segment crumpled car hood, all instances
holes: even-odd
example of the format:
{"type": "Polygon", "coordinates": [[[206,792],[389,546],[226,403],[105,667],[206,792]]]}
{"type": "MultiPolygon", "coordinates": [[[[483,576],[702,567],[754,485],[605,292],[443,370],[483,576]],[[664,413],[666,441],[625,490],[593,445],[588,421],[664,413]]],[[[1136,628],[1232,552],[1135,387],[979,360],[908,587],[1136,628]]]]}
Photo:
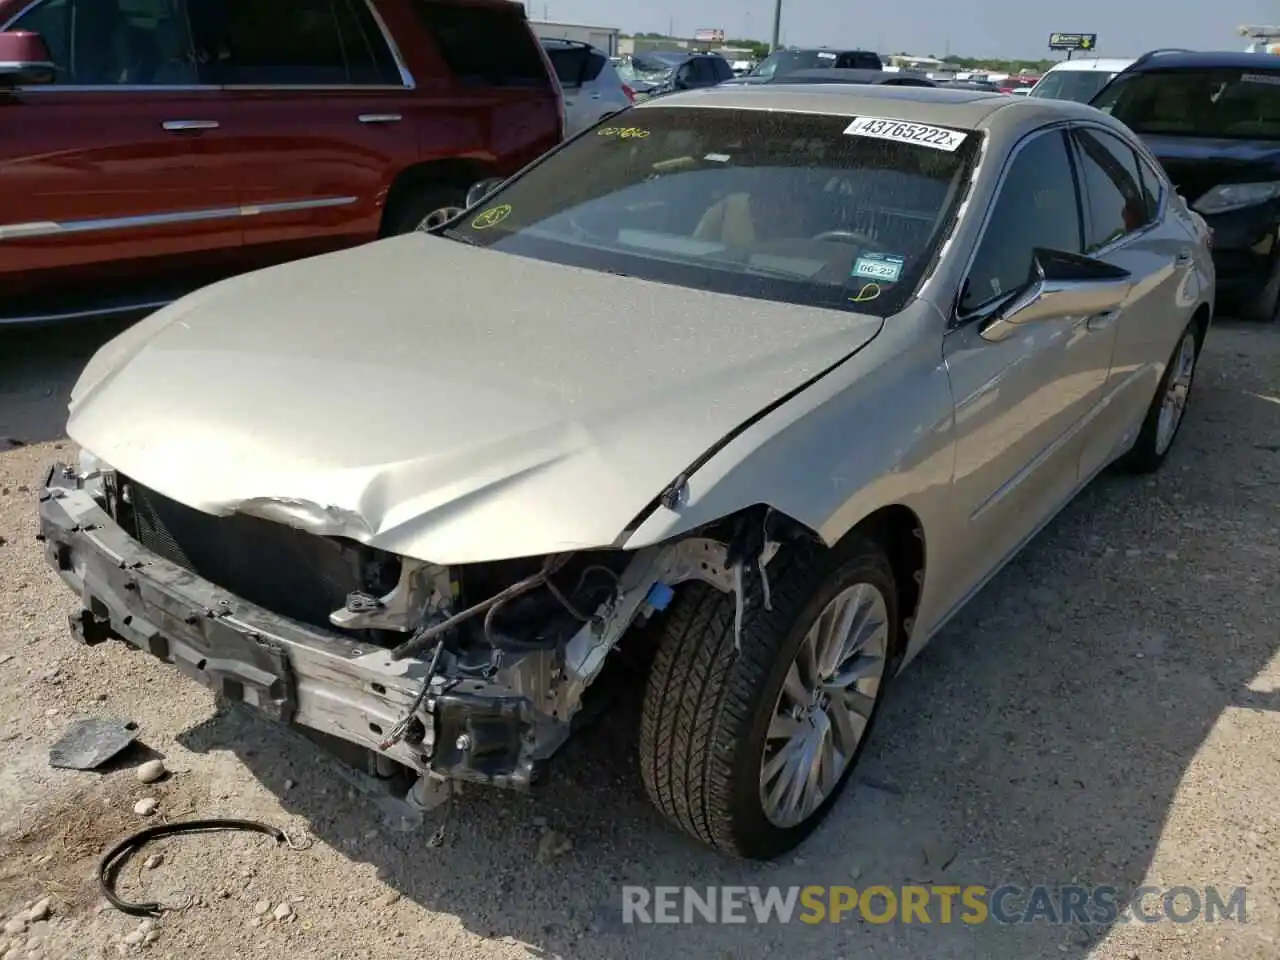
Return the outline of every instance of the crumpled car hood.
{"type": "Polygon", "coordinates": [[[326,535],[346,536],[395,553],[438,563],[467,563],[610,545],[675,476],[742,422],[869,342],[883,323],[874,317],[731,297],[556,265],[416,233],[235,278],[198,291],[125,332],[93,358],[73,392],[68,432],[74,441],[129,477],[191,507],[216,515],[242,511],[326,535]]]}

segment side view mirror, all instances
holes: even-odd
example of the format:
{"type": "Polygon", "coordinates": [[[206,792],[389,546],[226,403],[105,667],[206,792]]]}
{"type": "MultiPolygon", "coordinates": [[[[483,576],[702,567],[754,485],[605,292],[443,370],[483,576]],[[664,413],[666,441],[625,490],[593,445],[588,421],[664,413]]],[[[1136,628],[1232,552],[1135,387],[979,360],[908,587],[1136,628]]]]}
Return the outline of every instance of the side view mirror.
{"type": "Polygon", "coordinates": [[[472,185],[466,194],[465,205],[469,208],[480,203],[498,187],[504,182],[503,178],[497,177],[489,177],[481,180],[472,185]]]}
{"type": "Polygon", "coordinates": [[[1005,340],[1027,324],[1059,317],[1098,317],[1119,309],[1133,286],[1130,272],[1093,258],[1060,251],[1038,248],[1033,251],[1033,261],[1029,278],[1025,286],[980,324],[979,333],[983,339],[993,342],[1005,340]]]}
{"type": "Polygon", "coordinates": [[[20,86],[52,82],[56,77],[56,67],[41,36],[37,33],[24,31],[0,32],[0,86],[20,86]]]}

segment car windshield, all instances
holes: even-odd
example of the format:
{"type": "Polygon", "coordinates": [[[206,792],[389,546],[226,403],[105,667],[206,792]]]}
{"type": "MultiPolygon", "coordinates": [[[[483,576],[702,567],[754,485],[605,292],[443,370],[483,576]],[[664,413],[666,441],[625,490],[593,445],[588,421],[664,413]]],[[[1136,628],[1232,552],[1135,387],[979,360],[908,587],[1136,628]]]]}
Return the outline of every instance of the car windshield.
{"type": "Polygon", "coordinates": [[[752,70],[749,75],[769,79],[800,70],[831,67],[836,63],[837,57],[836,53],[827,51],[778,51],[769,55],[752,70]]]}
{"type": "Polygon", "coordinates": [[[1094,105],[1108,112],[1139,134],[1187,136],[1211,138],[1280,139],[1280,71],[1236,69],[1163,70],[1139,73],[1120,78],[1094,101],[1094,105]]]}
{"type": "Polygon", "coordinates": [[[622,79],[626,82],[638,81],[643,82],[659,82],[668,78],[673,72],[678,61],[650,54],[633,56],[618,66],[617,70],[622,79]]]}
{"type": "Polygon", "coordinates": [[[502,252],[599,271],[752,298],[886,315],[900,311],[929,269],[969,183],[980,134],[860,118],[872,135],[849,134],[850,117],[720,108],[648,107],[636,109],[551,153],[443,232],[447,237],[502,252]]]}
{"type": "Polygon", "coordinates": [[[1033,97],[1069,100],[1087,103],[1116,75],[1112,72],[1103,70],[1055,70],[1048,73],[1034,86],[1029,95],[1033,97]]]}

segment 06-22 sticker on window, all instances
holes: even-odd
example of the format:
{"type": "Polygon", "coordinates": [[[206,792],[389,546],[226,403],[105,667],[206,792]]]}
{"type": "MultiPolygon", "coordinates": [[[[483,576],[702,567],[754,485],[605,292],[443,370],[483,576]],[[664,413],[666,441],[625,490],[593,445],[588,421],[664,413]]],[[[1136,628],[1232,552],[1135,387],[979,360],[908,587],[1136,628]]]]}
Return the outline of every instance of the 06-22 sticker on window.
{"type": "Polygon", "coordinates": [[[967,132],[947,128],[886,118],[868,117],[856,117],[843,132],[848,135],[862,136],[903,143],[919,145],[953,153],[965,140],[967,132]]]}

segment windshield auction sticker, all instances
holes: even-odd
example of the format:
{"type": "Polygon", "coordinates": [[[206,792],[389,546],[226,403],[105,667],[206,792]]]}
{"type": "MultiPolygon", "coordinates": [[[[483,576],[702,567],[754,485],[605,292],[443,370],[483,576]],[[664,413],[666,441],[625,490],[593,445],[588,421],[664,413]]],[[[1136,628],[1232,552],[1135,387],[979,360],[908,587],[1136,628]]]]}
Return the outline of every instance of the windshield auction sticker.
{"type": "Polygon", "coordinates": [[[510,215],[512,208],[507,204],[502,204],[483,211],[470,222],[473,230],[482,230],[491,228],[502,222],[510,215]]]}
{"type": "Polygon", "coordinates": [[[857,117],[843,132],[848,135],[862,136],[908,144],[925,146],[935,149],[953,152],[961,146],[967,136],[967,132],[886,118],[868,117],[857,117]]]}
{"type": "Polygon", "coordinates": [[[597,130],[597,136],[608,137],[615,137],[621,139],[643,139],[649,137],[649,131],[641,128],[633,127],[605,127],[597,130]]]}

